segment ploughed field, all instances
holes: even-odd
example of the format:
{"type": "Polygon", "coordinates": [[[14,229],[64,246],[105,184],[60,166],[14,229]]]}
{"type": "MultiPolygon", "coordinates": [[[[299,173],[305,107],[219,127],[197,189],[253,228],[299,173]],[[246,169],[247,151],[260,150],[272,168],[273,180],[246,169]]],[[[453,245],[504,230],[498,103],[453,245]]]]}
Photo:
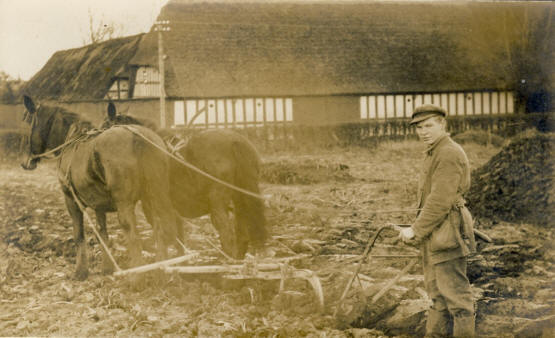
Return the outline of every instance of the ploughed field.
{"type": "MultiPolygon", "coordinates": [[[[266,210],[272,238],[269,244],[277,257],[304,255],[289,264],[296,267],[315,271],[322,282],[326,307],[320,312],[312,288],[303,280],[287,280],[284,293],[278,295],[279,281],[249,280],[245,281],[224,279],[217,275],[194,276],[150,272],[130,278],[101,275],[101,250],[91,231],[87,230],[91,274],[85,282],[72,279],[75,260],[71,222],[57,181],[55,163],[45,161],[33,172],[23,171],[16,162],[0,163],[0,332],[1,336],[146,336],[150,335],[209,336],[288,336],[340,337],[394,335],[414,335],[422,332],[428,300],[425,293],[419,264],[412,268],[377,303],[371,304],[371,299],[412,260],[417,250],[397,242],[395,231],[385,230],[378,239],[369,259],[362,267],[336,317],[331,316],[370,236],[381,226],[389,222],[408,225],[414,219],[415,212],[387,211],[413,208],[416,196],[417,178],[423,147],[414,141],[381,144],[375,149],[360,148],[319,150],[263,155],[262,190],[268,201],[266,210]]],[[[541,333],[553,328],[553,232],[549,226],[510,223],[480,218],[477,227],[490,235],[495,242],[491,244],[479,243],[480,253],[469,263],[469,273],[477,301],[477,329],[479,334],[498,336],[541,333]]],[[[190,265],[221,264],[226,261],[206,240],[219,243],[207,217],[184,222],[189,238],[184,245],[202,254],[190,265]]],[[[112,252],[120,265],[125,267],[128,259],[123,234],[114,215],[109,215],[108,224],[112,252]]],[[[464,146],[473,169],[484,165],[501,148],[468,143],[464,146]]],[[[152,231],[140,213],[138,218],[146,262],[154,262],[152,231]]]]}

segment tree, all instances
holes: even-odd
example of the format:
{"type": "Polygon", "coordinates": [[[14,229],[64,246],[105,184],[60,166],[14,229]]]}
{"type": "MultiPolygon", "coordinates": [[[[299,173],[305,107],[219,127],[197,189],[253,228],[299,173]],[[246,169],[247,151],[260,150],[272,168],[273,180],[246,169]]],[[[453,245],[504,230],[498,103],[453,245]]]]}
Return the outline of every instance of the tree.
{"type": "Polygon", "coordinates": [[[21,91],[25,81],[18,79],[14,79],[8,74],[0,70],[0,103],[7,103],[11,104],[16,102],[21,95],[21,91]]]}
{"type": "Polygon", "coordinates": [[[517,110],[529,112],[548,111],[553,108],[554,91],[552,73],[554,68],[555,42],[553,38],[552,11],[553,6],[549,4],[512,4],[501,7],[497,6],[488,9],[477,5],[473,10],[473,20],[469,24],[469,30],[473,32],[471,39],[462,39],[467,49],[473,51],[476,63],[485,62],[494,66],[490,68],[491,76],[498,76],[511,84],[516,93],[517,110]]]}
{"type": "Polygon", "coordinates": [[[123,36],[123,26],[113,21],[107,21],[103,16],[99,19],[94,15],[89,8],[88,13],[89,22],[88,20],[88,31],[82,41],[84,45],[91,44],[95,44],[104,41],[123,36]]]}

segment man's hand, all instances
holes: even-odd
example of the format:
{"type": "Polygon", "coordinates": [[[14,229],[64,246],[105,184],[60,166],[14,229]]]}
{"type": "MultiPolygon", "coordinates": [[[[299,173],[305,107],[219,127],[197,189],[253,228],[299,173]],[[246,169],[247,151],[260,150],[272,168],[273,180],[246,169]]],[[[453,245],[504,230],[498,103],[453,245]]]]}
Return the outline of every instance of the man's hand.
{"type": "Polygon", "coordinates": [[[415,236],[415,234],[412,228],[410,226],[399,231],[399,239],[406,243],[413,239],[415,236]]]}

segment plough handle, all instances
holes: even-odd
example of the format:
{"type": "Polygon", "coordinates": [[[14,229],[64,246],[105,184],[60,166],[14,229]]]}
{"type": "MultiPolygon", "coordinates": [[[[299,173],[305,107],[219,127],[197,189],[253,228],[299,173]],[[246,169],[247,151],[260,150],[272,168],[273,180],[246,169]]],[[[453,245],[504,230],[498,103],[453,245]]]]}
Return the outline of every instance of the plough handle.
{"type": "MultiPolygon", "coordinates": [[[[485,242],[492,243],[493,241],[487,234],[479,230],[475,229],[473,229],[474,235],[479,238],[485,241],[485,242]]],[[[400,231],[404,229],[405,228],[411,226],[408,224],[391,224],[391,225],[396,231],[400,231]]]]}
{"type": "Polygon", "coordinates": [[[368,243],[362,255],[355,271],[348,282],[340,299],[334,311],[333,316],[334,317],[336,316],[338,311],[342,304],[347,294],[350,289],[353,282],[360,271],[363,264],[374,245],[379,235],[383,230],[392,226],[395,228],[397,225],[392,224],[388,224],[379,228],[375,233],[372,238],[368,243]]]}

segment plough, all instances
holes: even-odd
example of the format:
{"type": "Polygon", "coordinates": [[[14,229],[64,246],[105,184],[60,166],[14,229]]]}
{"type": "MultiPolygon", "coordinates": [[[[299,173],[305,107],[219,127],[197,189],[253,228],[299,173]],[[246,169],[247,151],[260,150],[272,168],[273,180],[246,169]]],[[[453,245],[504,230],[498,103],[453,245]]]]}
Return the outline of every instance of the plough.
{"type": "Polygon", "coordinates": [[[271,262],[257,262],[254,260],[243,260],[242,264],[222,265],[188,266],[173,266],[176,264],[184,262],[192,259],[198,257],[198,253],[191,253],[178,257],[124,270],[118,270],[114,272],[114,276],[123,276],[138,273],[142,273],[155,270],[160,270],[169,273],[200,274],[222,274],[222,278],[231,279],[251,279],[274,280],[280,280],[279,293],[281,294],[284,290],[286,279],[302,279],[308,281],[313,289],[321,311],[324,309],[324,300],[323,291],[320,280],[316,274],[312,271],[307,269],[296,269],[287,263],[292,260],[304,257],[305,255],[276,259],[271,262]]]}

